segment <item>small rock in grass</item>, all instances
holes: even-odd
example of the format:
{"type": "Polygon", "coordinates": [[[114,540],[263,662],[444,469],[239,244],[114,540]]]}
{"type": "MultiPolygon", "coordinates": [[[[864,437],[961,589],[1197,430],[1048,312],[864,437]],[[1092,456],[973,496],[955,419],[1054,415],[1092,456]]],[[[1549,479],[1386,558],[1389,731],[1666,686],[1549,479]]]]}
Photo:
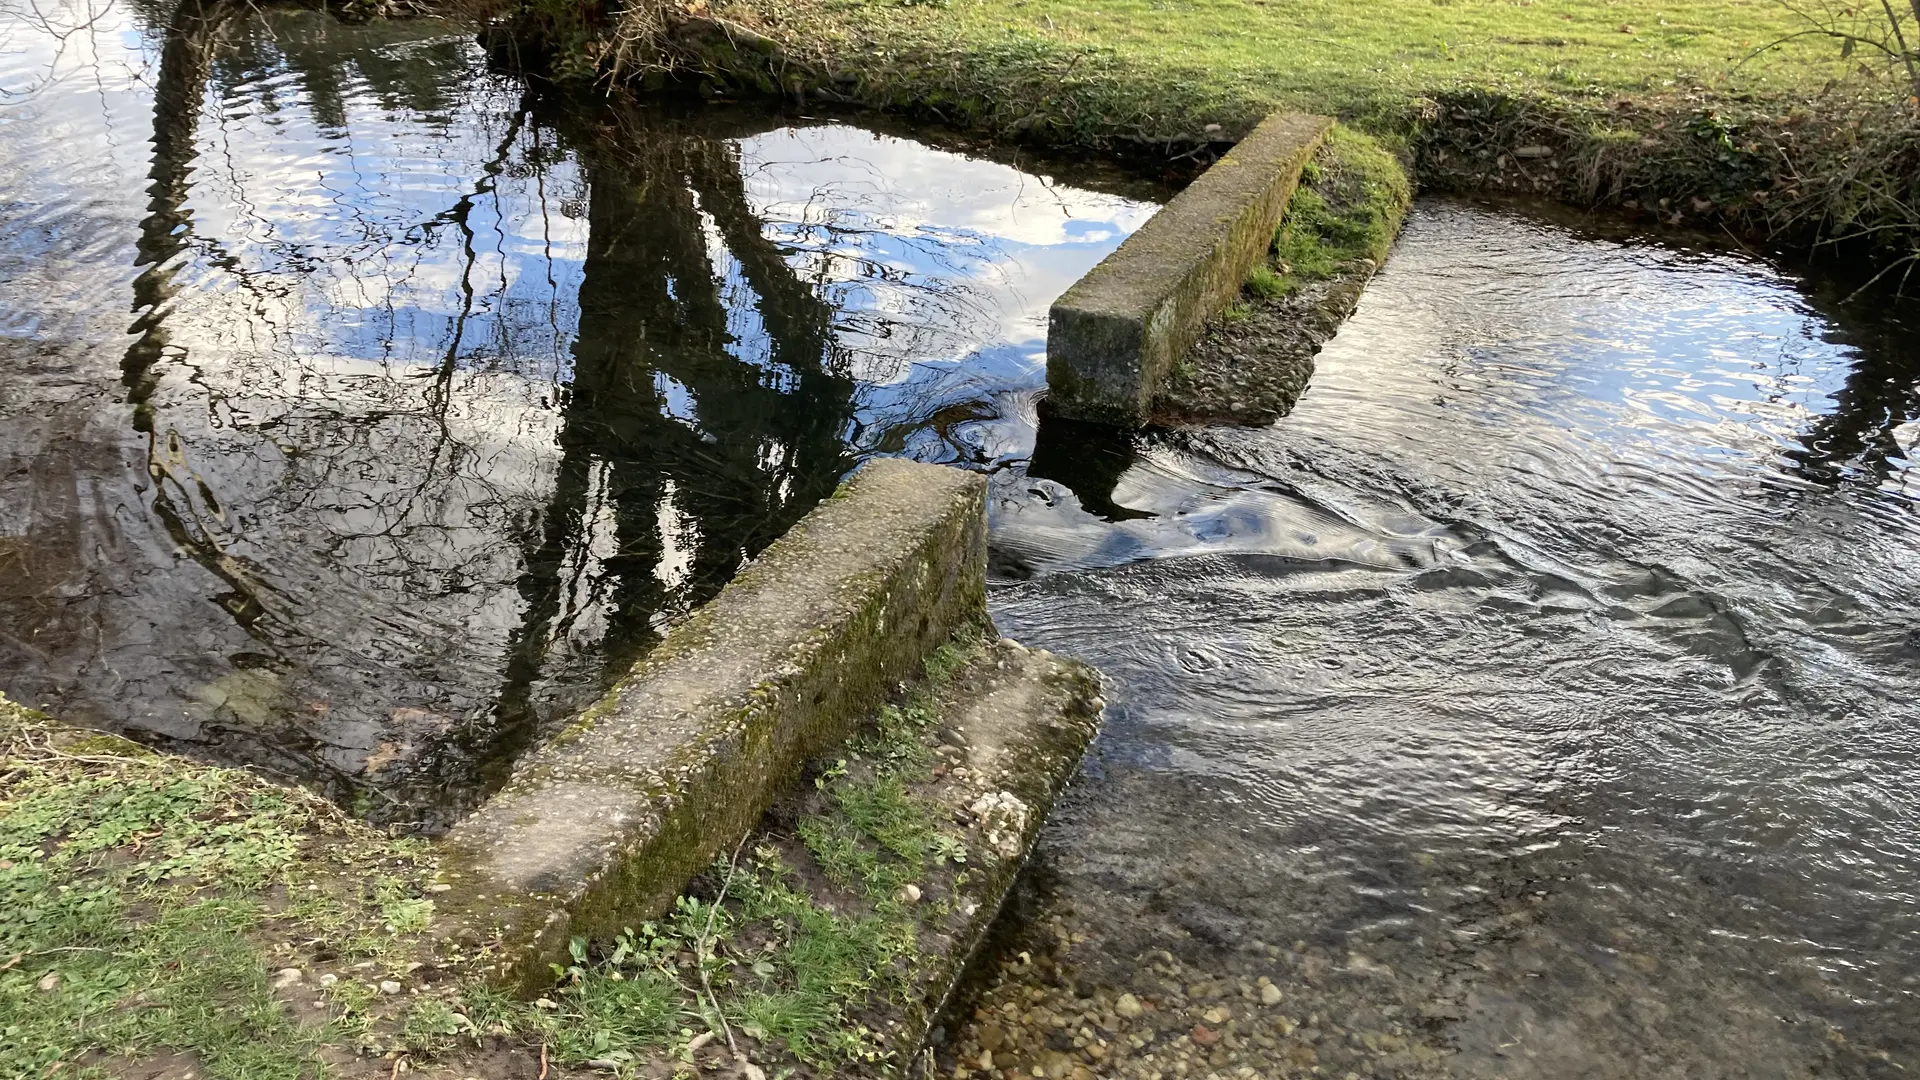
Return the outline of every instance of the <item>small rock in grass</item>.
{"type": "Polygon", "coordinates": [[[917,885],[910,883],[903,887],[900,893],[900,899],[905,903],[916,903],[921,899],[922,893],[917,885]]]}
{"type": "Polygon", "coordinates": [[[447,883],[435,883],[427,887],[425,891],[429,893],[443,893],[451,890],[453,886],[447,883]]]}
{"type": "Polygon", "coordinates": [[[317,981],[321,987],[330,987],[334,985],[340,980],[338,974],[328,973],[320,976],[317,981]]]}
{"type": "Polygon", "coordinates": [[[284,989],[302,981],[305,973],[300,969],[290,967],[279,970],[273,978],[272,985],[275,990],[284,989]]]}
{"type": "Polygon", "coordinates": [[[38,981],[36,985],[40,992],[51,992],[57,989],[61,980],[58,972],[50,972],[38,981]]]}
{"type": "Polygon", "coordinates": [[[378,985],[379,992],[386,995],[394,995],[401,992],[402,987],[399,982],[392,980],[383,980],[378,985]]]}

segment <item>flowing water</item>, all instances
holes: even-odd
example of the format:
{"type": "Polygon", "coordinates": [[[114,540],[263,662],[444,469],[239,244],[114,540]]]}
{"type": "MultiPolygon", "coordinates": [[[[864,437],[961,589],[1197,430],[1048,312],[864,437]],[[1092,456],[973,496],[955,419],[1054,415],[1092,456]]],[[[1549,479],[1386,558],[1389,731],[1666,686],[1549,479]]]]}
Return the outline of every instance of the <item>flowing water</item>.
{"type": "Polygon", "coordinates": [[[128,0],[0,5],[0,487],[0,691],[77,719],[316,784],[375,818],[436,826],[483,794],[518,747],[578,706],[870,454],[906,454],[991,475],[995,617],[1005,632],[1099,665],[1113,704],[1087,771],[1048,826],[1022,912],[1067,945],[1044,976],[1079,993],[1128,987],[1165,1012],[1263,976],[1281,987],[1276,1024],[1226,1047],[1269,1075],[1899,1076],[1920,1068],[1920,519],[1908,460],[1920,438],[1920,352],[1907,309],[1841,305],[1770,262],[1460,203],[1426,202],[1294,413],[1273,427],[1119,437],[1036,418],[1046,304],[1153,211],[1155,189],[1091,173],[1073,183],[839,122],[543,96],[491,69],[468,35],[430,22],[344,26],[314,12],[193,18],[128,0]]]}
{"type": "Polygon", "coordinates": [[[1501,211],[1436,201],[1422,205],[1354,318],[1324,352],[1298,410],[1270,429],[1197,431],[1108,445],[1098,465],[1047,457],[996,485],[997,618],[1010,635],[1091,660],[1109,676],[1110,717],[1088,774],[1044,834],[1045,871],[1027,918],[1069,941],[1058,978],[1204,1002],[1222,995],[1169,972],[1282,983],[1284,1013],[1311,1035],[1276,1042],[1336,1075],[1709,1076],[1910,1075],[1920,1064],[1920,482],[1909,464],[1920,438],[1920,340],[1898,312],[1823,309],[1804,284],[1757,260],[1576,231],[1501,211]],[[1165,971],[1140,961],[1164,948],[1165,971]]]}

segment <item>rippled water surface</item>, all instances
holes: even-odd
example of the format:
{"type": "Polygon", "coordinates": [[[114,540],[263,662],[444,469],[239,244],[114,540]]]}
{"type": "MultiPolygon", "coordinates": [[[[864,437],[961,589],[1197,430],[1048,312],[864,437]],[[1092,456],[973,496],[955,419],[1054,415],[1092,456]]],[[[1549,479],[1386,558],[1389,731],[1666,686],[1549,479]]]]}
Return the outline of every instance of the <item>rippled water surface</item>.
{"type": "Polygon", "coordinates": [[[1109,675],[1112,710],[1092,769],[1047,831],[1040,914],[1064,923],[1084,981],[1153,984],[1136,959],[1164,946],[1198,971],[1281,978],[1296,1022],[1317,1024],[1319,1061],[1331,1075],[1717,1076],[1908,1075],[1920,1065],[1920,487],[1909,463],[1919,433],[1920,345],[1898,311],[1823,310],[1808,287],[1755,260],[1588,234],[1486,208],[1424,203],[1354,319],[1325,351],[1298,410],[1271,429],[1201,431],[1109,444],[1098,461],[1052,455],[1045,431],[1029,474],[1008,471],[996,486],[997,616],[1007,633],[1093,661],[1109,675]],[[1363,1033],[1410,1029],[1439,1059],[1365,1044],[1363,1033]]]}
{"type": "Polygon", "coordinates": [[[1009,412],[1041,383],[1045,305],[1151,212],[1154,205],[844,125],[754,114],[537,98],[489,68],[469,34],[433,21],[346,26],[316,12],[181,8],[72,1],[3,10],[0,75],[0,690],[67,716],[317,783],[378,818],[437,820],[469,803],[534,731],[575,708],[874,451],[954,458],[950,431],[1009,412]]]}

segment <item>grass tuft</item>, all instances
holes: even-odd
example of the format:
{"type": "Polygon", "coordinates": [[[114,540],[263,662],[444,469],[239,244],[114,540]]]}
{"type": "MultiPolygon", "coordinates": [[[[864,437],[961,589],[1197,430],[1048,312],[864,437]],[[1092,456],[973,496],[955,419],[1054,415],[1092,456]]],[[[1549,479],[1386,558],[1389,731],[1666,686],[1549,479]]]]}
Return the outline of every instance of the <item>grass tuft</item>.
{"type": "Polygon", "coordinates": [[[1275,237],[1272,264],[1255,266],[1247,284],[1247,291],[1260,299],[1274,299],[1294,293],[1303,283],[1328,279],[1364,259],[1377,266],[1384,260],[1412,198],[1411,185],[1399,162],[1379,141],[1342,125],[1335,126],[1319,154],[1304,173],[1275,237]]]}
{"type": "Polygon", "coordinates": [[[274,995],[263,929],[279,920],[281,937],[348,932],[376,948],[393,939],[371,923],[380,915],[411,910],[403,900],[365,911],[350,898],[319,892],[298,905],[275,902],[274,897],[310,894],[306,886],[345,868],[396,897],[424,869],[416,849],[356,824],[318,797],[280,788],[246,772],[198,766],[109,736],[70,736],[37,714],[0,699],[0,1080],[48,1076],[107,1077],[109,1063],[190,1050],[213,1080],[274,1080],[313,1075],[315,1049],[344,1030],[335,1024],[299,1026],[274,995]]]}

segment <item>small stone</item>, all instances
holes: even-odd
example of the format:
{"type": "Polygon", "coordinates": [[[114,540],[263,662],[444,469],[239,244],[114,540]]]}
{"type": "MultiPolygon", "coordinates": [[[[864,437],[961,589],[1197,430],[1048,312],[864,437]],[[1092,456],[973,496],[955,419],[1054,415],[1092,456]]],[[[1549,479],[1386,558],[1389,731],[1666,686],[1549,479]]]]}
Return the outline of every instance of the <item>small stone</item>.
{"type": "Polygon", "coordinates": [[[1201,1024],[1195,1024],[1189,1033],[1189,1037],[1195,1044],[1203,1046],[1212,1045],[1220,1039],[1219,1033],[1201,1024]]]}
{"type": "Polygon", "coordinates": [[[450,891],[453,887],[450,883],[435,883],[428,886],[425,891],[428,893],[442,893],[450,891]]]}
{"type": "Polygon", "coordinates": [[[1208,1024],[1218,1025],[1226,1023],[1231,1017],[1231,1013],[1226,1007],[1216,1007],[1203,1014],[1203,1018],[1208,1024]]]}
{"type": "Polygon", "coordinates": [[[980,1054],[978,1060],[978,1067],[983,1071],[989,1071],[993,1069],[993,1051],[983,1049],[980,1054]]]}
{"type": "Polygon", "coordinates": [[[381,993],[385,995],[391,995],[400,994],[402,987],[398,981],[390,980],[383,980],[378,984],[378,988],[381,993]]]}
{"type": "Polygon", "coordinates": [[[61,980],[58,972],[50,972],[37,982],[37,989],[42,992],[51,992],[57,989],[61,980]]]}
{"type": "Polygon", "coordinates": [[[910,883],[901,888],[900,897],[902,902],[910,904],[916,903],[922,898],[922,892],[917,885],[910,883]]]}
{"type": "Polygon", "coordinates": [[[1209,134],[1217,133],[1222,130],[1222,125],[1218,123],[1209,123],[1204,126],[1203,131],[1209,134]]]}
{"type": "Polygon", "coordinates": [[[1260,1002],[1266,1006],[1273,1006],[1279,1004],[1283,997],[1279,987],[1271,983],[1267,983],[1260,988],[1260,1002]]]}
{"type": "Polygon", "coordinates": [[[1138,1018],[1143,1013],[1143,1007],[1137,998],[1130,993],[1125,993],[1117,1000],[1114,1007],[1117,1014],[1123,1018],[1132,1019],[1138,1018]]]}
{"type": "Polygon", "coordinates": [[[753,1062],[742,1059],[740,1065],[743,1074],[747,1080],[766,1080],[766,1074],[762,1068],[753,1062]]]}
{"type": "Polygon", "coordinates": [[[980,1046],[987,1051],[998,1051],[1006,1044],[1006,1030],[996,1022],[988,1022],[981,1025],[977,1033],[976,1038],[980,1046]]]}
{"type": "Polygon", "coordinates": [[[331,987],[339,981],[339,975],[332,973],[321,974],[317,980],[320,986],[324,988],[331,987]]]}
{"type": "Polygon", "coordinates": [[[272,981],[273,988],[277,990],[285,989],[302,981],[305,973],[299,968],[290,967],[279,970],[275,975],[272,981]]]}

